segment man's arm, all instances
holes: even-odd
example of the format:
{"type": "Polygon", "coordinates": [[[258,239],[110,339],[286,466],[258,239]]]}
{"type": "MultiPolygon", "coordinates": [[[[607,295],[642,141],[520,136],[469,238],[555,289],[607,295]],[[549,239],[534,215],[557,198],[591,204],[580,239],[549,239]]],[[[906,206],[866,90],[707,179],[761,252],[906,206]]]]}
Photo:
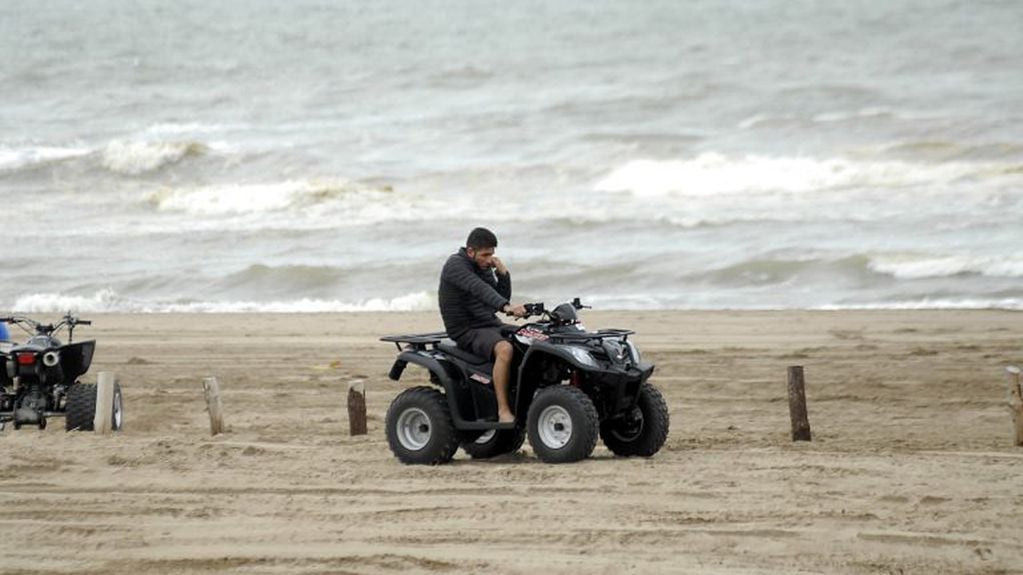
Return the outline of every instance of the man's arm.
{"type": "Polygon", "coordinates": [[[511,300],[512,289],[510,273],[500,274],[502,273],[497,273],[496,275],[498,283],[497,282],[496,291],[507,300],[511,300]]]}
{"type": "Polygon", "coordinates": [[[492,260],[496,269],[495,276],[498,282],[495,290],[510,301],[507,304],[499,309],[504,313],[518,317],[525,317],[526,311],[524,305],[512,305],[510,300],[512,292],[510,273],[507,268],[499,258],[493,256],[492,260]]]}
{"type": "MultiPolygon", "coordinates": [[[[477,298],[496,310],[502,310],[509,302],[509,298],[504,296],[474,273],[472,261],[459,261],[459,258],[451,258],[445,265],[442,272],[442,280],[447,281],[477,298]]],[[[510,277],[509,279],[509,294],[510,292],[510,277]]]]}
{"type": "Polygon", "coordinates": [[[509,270],[504,264],[502,260],[495,256],[491,259],[495,267],[497,283],[496,290],[499,294],[509,300],[511,299],[512,289],[510,274],[509,270]]]}

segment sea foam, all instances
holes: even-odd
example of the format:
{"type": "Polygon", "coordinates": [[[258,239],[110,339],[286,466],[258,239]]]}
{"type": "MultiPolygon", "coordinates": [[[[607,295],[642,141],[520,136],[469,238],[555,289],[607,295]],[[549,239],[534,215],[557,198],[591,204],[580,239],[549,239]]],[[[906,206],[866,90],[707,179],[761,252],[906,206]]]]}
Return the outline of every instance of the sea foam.
{"type": "Polygon", "coordinates": [[[1000,172],[997,166],[983,163],[951,162],[938,165],[891,161],[861,161],[839,158],[823,159],[804,157],[774,157],[751,155],[740,157],[731,157],[715,152],[708,152],[687,160],[633,160],[612,171],[593,186],[597,192],[628,192],[641,197],[657,197],[669,195],[710,196],[727,194],[804,193],[851,188],[895,188],[924,185],[944,185],[961,178],[1000,172]]]}
{"type": "Polygon", "coordinates": [[[101,153],[101,162],[104,168],[119,174],[130,175],[138,175],[158,170],[166,166],[178,163],[187,157],[194,157],[199,156],[206,152],[207,146],[199,142],[190,141],[172,142],[158,141],[154,142],[146,141],[136,141],[116,140],[108,143],[101,153]]]}
{"type": "Polygon", "coordinates": [[[963,254],[936,256],[907,254],[903,255],[874,256],[867,265],[873,271],[890,275],[900,279],[915,279],[949,277],[961,274],[974,274],[989,277],[1018,278],[1023,276],[1023,257],[1002,257],[998,256],[963,254]]]}
{"type": "Polygon", "coordinates": [[[0,172],[11,172],[52,162],[89,155],[90,150],[84,148],[72,147],[35,146],[20,148],[0,148],[0,172]]]}
{"type": "Polygon", "coordinates": [[[109,288],[98,291],[91,296],[82,296],[52,293],[35,293],[22,296],[16,299],[10,309],[23,313],[63,313],[69,311],[81,313],[123,312],[140,313],[238,313],[248,312],[281,313],[347,312],[387,312],[432,310],[436,308],[435,297],[426,292],[416,292],[392,298],[369,298],[356,301],[348,301],[306,298],[292,300],[260,301],[192,301],[184,302],[149,301],[126,298],[109,288]]]}
{"type": "Polygon", "coordinates": [[[147,194],[146,200],[160,211],[176,211],[205,216],[220,215],[265,213],[310,206],[339,200],[349,194],[380,194],[389,192],[390,188],[372,188],[344,179],[298,180],[261,184],[233,184],[188,188],[167,189],[147,194]]]}

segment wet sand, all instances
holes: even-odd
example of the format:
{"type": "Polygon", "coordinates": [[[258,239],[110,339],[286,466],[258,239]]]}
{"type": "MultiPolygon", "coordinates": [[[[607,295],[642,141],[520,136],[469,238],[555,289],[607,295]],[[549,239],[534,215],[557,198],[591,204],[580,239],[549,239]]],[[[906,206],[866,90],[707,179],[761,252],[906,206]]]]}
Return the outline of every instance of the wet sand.
{"type": "Polygon", "coordinates": [[[395,349],[376,339],[383,334],[435,330],[440,322],[433,313],[272,315],[99,315],[77,335],[100,340],[88,382],[102,369],[118,373],[126,401],[125,431],[112,436],[64,432],[61,420],[44,430],[7,428],[0,436],[0,573],[728,573],[1023,573],[1023,448],[1013,447],[1003,367],[1023,363],[1023,314],[991,311],[830,312],[586,312],[588,327],[631,327],[669,404],[672,428],[665,448],[652,459],[618,459],[599,444],[591,460],[559,466],[540,463],[527,444],[520,453],[488,461],[469,460],[461,451],[449,466],[404,467],[391,456],[382,424],[389,401],[408,385],[426,383],[425,372],[410,367],[399,383],[386,379],[395,349]],[[788,365],[805,365],[812,442],[790,442],[786,382],[788,365]],[[228,433],[210,438],[200,381],[213,374],[221,381],[228,433]],[[349,381],[366,381],[369,435],[349,438],[345,400],[349,381]]]}

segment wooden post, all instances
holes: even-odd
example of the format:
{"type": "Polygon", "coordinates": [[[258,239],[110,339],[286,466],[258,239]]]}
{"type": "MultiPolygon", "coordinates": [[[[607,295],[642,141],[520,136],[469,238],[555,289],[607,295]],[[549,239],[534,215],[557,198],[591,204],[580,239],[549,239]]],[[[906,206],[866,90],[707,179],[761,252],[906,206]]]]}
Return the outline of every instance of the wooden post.
{"type": "Polygon", "coordinates": [[[1015,435],[1015,446],[1023,446],[1023,388],[1021,388],[1021,371],[1019,367],[1015,366],[1008,366],[1006,370],[1009,382],[1008,389],[1008,406],[1013,416],[1015,435]]]}
{"type": "Polygon", "coordinates": [[[208,377],[203,380],[204,393],[210,420],[211,435],[216,435],[224,432],[223,412],[222,403],[220,395],[219,384],[216,377],[208,377]]]}
{"type": "Polygon", "coordinates": [[[793,441],[811,441],[811,432],[807,414],[803,368],[802,366],[788,366],[788,395],[793,441]]]}
{"type": "Polygon", "coordinates": [[[363,380],[355,380],[348,383],[348,393],[347,404],[349,420],[350,436],[363,435],[367,433],[366,401],[365,400],[365,386],[363,380]]]}
{"type": "Polygon", "coordinates": [[[112,431],[113,417],[114,386],[116,379],[115,374],[111,372],[100,372],[98,375],[95,410],[93,426],[95,432],[101,434],[108,434],[112,431]]]}

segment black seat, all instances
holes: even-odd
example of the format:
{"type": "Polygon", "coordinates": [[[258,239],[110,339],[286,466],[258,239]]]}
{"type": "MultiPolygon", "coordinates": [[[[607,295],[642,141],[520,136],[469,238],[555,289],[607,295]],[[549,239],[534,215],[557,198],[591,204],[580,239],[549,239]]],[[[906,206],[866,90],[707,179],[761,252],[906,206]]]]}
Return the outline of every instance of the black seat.
{"type": "Polygon", "coordinates": [[[491,362],[490,360],[481,357],[464,350],[458,348],[454,341],[449,339],[444,339],[436,345],[438,349],[452,356],[475,366],[482,366],[491,362]]]}

